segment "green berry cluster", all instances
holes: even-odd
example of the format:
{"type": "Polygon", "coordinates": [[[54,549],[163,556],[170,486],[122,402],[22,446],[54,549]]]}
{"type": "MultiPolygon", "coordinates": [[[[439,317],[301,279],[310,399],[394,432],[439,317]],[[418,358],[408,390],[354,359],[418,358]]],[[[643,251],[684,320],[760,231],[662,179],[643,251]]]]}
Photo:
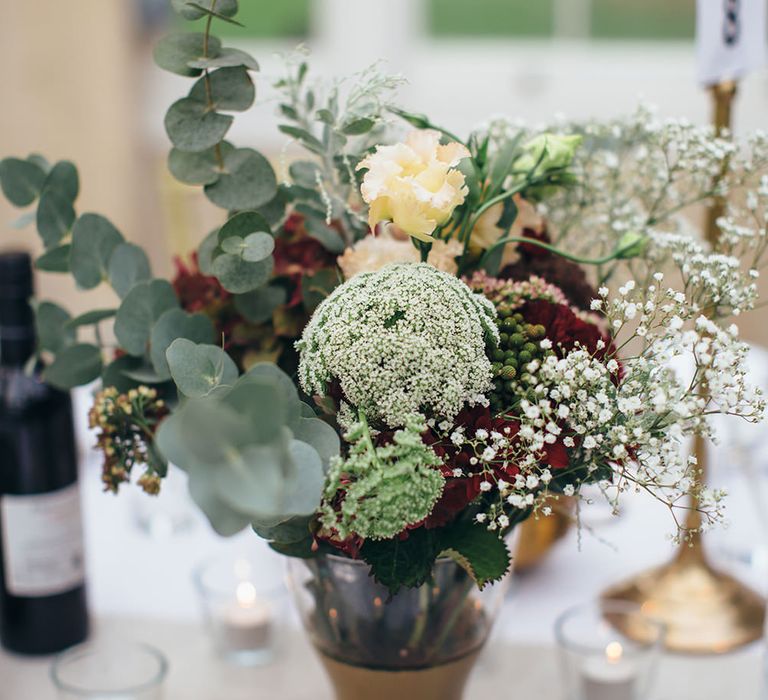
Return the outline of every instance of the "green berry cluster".
{"type": "Polygon", "coordinates": [[[534,360],[541,360],[550,352],[540,348],[540,342],[545,336],[546,330],[544,326],[526,323],[522,315],[505,304],[498,305],[498,316],[496,322],[500,335],[499,345],[488,352],[492,362],[493,380],[494,388],[490,395],[490,407],[493,414],[515,407],[522,398],[536,399],[532,392],[535,378],[526,371],[527,365],[534,360]]]}

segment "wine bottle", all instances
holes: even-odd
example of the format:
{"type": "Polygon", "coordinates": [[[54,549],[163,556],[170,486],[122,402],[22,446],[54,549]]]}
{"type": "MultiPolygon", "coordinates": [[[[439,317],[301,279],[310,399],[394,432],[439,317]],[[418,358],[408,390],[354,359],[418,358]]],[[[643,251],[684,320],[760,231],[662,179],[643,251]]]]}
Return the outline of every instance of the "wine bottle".
{"type": "Polygon", "coordinates": [[[35,364],[36,340],[34,313],[29,301],[33,293],[31,258],[25,253],[0,253],[0,643],[10,651],[26,654],[46,654],[59,651],[86,639],[88,627],[84,574],[83,541],[74,432],[70,395],[45,384],[40,377],[41,365],[35,364]]]}

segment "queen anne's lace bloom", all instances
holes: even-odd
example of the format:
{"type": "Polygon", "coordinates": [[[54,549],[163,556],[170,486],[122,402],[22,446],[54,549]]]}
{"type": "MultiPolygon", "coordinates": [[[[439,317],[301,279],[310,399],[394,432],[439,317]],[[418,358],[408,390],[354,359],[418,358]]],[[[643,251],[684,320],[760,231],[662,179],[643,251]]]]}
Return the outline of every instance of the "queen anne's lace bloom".
{"type": "Polygon", "coordinates": [[[348,402],[364,411],[372,421],[381,420],[393,428],[403,426],[408,415],[421,414],[452,419],[464,405],[486,401],[483,394],[491,389],[491,364],[485,352],[487,339],[498,341],[494,307],[487,299],[475,294],[460,280],[425,264],[399,264],[386,267],[374,273],[360,274],[339,287],[318,307],[297,346],[301,352],[299,374],[302,387],[309,394],[324,394],[332,380],[337,380],[348,402]]]}

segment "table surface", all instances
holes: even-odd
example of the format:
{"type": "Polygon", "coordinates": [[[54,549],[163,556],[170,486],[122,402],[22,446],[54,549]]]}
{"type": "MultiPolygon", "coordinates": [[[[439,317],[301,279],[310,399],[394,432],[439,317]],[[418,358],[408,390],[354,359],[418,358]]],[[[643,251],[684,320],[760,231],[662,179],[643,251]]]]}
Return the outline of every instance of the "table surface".
{"type": "MultiPolygon", "coordinates": [[[[328,684],[293,615],[285,615],[284,642],[276,662],[263,669],[236,669],[215,658],[205,631],[200,628],[200,607],[191,573],[200,562],[215,556],[245,553],[260,561],[259,577],[266,587],[283,583],[285,561],[248,531],[226,541],[215,535],[187,498],[183,474],[174,470],[159,499],[150,500],[133,487],[118,497],[101,493],[98,455],[83,447],[81,477],[90,606],[95,623],[94,638],[126,637],[153,643],[169,657],[171,667],[166,696],[168,700],[231,700],[279,697],[283,700],[321,700],[331,697],[328,684]],[[150,512],[162,517],[181,513],[186,524],[182,531],[149,534],[136,524],[150,512]]],[[[517,578],[469,688],[468,698],[546,700],[562,697],[553,633],[554,621],[567,608],[594,599],[605,587],[636,572],[666,561],[674,551],[666,536],[674,529],[667,509],[649,498],[629,498],[620,518],[605,517],[598,507],[583,509],[583,528],[571,530],[539,567],[517,578]]],[[[732,451],[719,450],[714,461],[718,478],[731,492],[728,508],[733,522],[730,529],[706,536],[712,557],[728,553],[722,563],[763,592],[768,579],[762,545],[764,541],[768,481],[767,452],[753,449],[750,461],[732,451]]],[[[739,653],[717,658],[669,657],[662,661],[655,700],[758,700],[762,674],[762,647],[758,644],[739,653]]],[[[49,659],[31,660],[0,653],[0,700],[44,700],[55,696],[48,676],[49,659]]],[[[77,398],[81,445],[94,444],[82,426],[88,400],[82,393],[77,398]]],[[[751,438],[759,446],[767,435],[765,428],[751,438]]]]}
{"type": "MultiPolygon", "coordinates": [[[[103,618],[98,620],[95,638],[120,638],[149,640],[169,656],[169,673],[165,687],[165,700],[331,700],[334,695],[318,661],[303,634],[293,628],[284,630],[276,660],[268,666],[257,668],[235,667],[214,657],[206,633],[193,623],[140,619],[103,618]]],[[[552,647],[517,644],[496,636],[484,651],[470,680],[465,700],[562,700],[562,695],[556,654],[552,647]]],[[[761,675],[760,655],[753,650],[706,660],[666,656],[660,663],[658,678],[652,698],[659,700],[758,700],[761,675]]],[[[50,660],[22,658],[0,653],[0,699],[5,700],[54,700],[56,695],[48,676],[50,660]]]]}

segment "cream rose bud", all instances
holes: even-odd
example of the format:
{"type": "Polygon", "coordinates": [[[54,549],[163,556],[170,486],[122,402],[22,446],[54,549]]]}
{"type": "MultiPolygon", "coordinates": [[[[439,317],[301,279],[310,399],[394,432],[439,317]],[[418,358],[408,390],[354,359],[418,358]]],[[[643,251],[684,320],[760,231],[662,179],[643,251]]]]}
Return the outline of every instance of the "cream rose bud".
{"type": "Polygon", "coordinates": [[[525,144],[523,148],[524,152],[514,163],[513,168],[517,171],[531,172],[535,169],[538,174],[548,170],[568,167],[571,163],[577,149],[581,143],[583,137],[579,135],[567,135],[544,133],[535,137],[525,144]]]}
{"type": "Polygon", "coordinates": [[[459,162],[470,155],[466,147],[458,143],[441,144],[439,132],[432,130],[416,130],[409,133],[405,142],[387,146],[378,146],[375,152],[360,162],[357,169],[367,169],[361,188],[364,201],[369,204],[369,225],[373,230],[381,221],[390,221],[411,236],[431,243],[431,235],[437,227],[447,222],[456,207],[463,203],[468,191],[463,173],[456,168],[459,162]]]}

